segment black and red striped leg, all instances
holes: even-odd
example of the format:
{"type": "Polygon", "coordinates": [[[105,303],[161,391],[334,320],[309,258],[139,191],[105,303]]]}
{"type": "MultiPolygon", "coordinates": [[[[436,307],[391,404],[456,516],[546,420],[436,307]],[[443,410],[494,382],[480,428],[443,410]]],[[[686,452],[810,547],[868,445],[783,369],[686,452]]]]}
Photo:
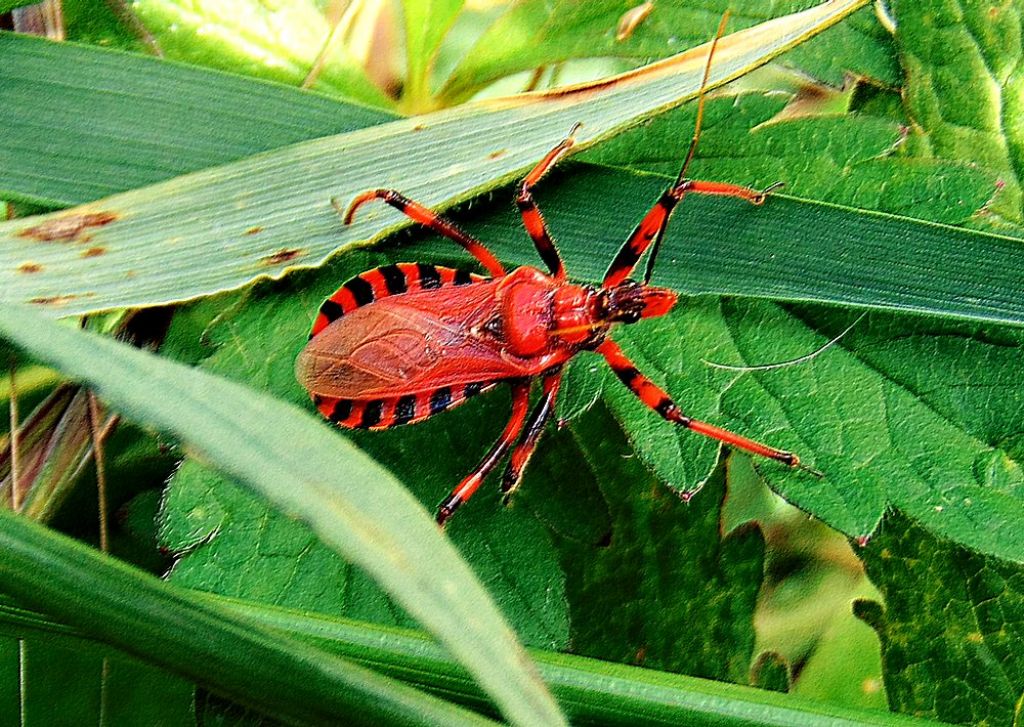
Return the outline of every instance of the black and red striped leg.
{"type": "MultiPolygon", "coordinates": [[[[491,276],[496,278],[506,274],[504,267],[483,243],[465,232],[454,223],[421,204],[414,202],[395,190],[387,189],[376,189],[366,191],[355,198],[342,216],[344,224],[351,224],[357,209],[368,201],[379,199],[431,230],[460,244],[481,263],[491,276]]],[[[341,211],[333,199],[332,204],[341,211]]]]}
{"type": "Polygon", "coordinates": [[[501,490],[506,503],[520,483],[523,473],[544,431],[546,424],[552,413],[559,390],[562,376],[561,371],[544,376],[542,398],[535,407],[525,427],[523,435],[512,453],[502,479],[501,490]]]}
{"type": "Polygon", "coordinates": [[[512,410],[510,418],[501,436],[473,472],[465,478],[439,506],[436,518],[439,525],[443,526],[456,510],[470,498],[512,445],[522,430],[528,413],[530,380],[518,380],[512,384],[512,410]]]}
{"type": "Polygon", "coordinates": [[[693,180],[682,180],[663,193],[661,197],[637,226],[615,256],[604,277],[603,287],[608,288],[619,284],[631,275],[638,261],[649,248],[654,245],[645,281],[649,280],[652,266],[670,217],[677,204],[689,193],[734,197],[759,205],[763,203],[767,194],[779,185],[774,185],[762,191],[731,184],[693,180]]]}
{"type": "Polygon", "coordinates": [[[823,475],[816,470],[802,465],[798,456],[790,452],[771,447],[718,427],[686,416],[665,392],[637,369],[614,342],[608,338],[595,350],[605,358],[618,378],[646,405],[667,420],[709,437],[716,439],[738,449],[781,462],[789,466],[802,468],[818,476],[823,475]]]}
{"type": "Polygon", "coordinates": [[[532,194],[532,189],[547,172],[575,143],[574,134],[579,127],[577,123],[570,131],[569,135],[549,152],[522,181],[516,199],[516,203],[521,213],[525,228],[532,239],[540,256],[553,276],[558,279],[565,279],[565,269],[562,261],[532,194]]]}

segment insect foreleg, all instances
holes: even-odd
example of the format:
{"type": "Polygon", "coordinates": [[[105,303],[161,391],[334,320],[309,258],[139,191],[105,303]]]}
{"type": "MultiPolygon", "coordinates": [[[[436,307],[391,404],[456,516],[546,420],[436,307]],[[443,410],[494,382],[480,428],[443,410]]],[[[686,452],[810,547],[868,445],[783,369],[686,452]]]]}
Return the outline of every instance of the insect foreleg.
{"type": "Polygon", "coordinates": [[[682,182],[666,190],[633,231],[616,255],[605,274],[602,286],[608,288],[619,284],[631,275],[638,261],[653,244],[653,248],[644,281],[649,282],[659,247],[673,210],[687,193],[734,197],[759,205],[763,203],[768,193],[781,185],[775,184],[761,191],[738,185],[694,180],[683,180],[682,182]]]}
{"type": "Polygon", "coordinates": [[[574,134],[580,125],[576,123],[567,137],[550,151],[522,181],[516,200],[517,205],[521,213],[525,228],[533,241],[540,256],[554,277],[561,280],[565,277],[565,269],[555,245],[547,229],[546,224],[537,206],[531,191],[543,176],[574,144],[574,134]]]}
{"type": "Polygon", "coordinates": [[[512,383],[512,413],[503,433],[474,471],[464,479],[440,505],[436,517],[438,524],[443,526],[455,511],[471,497],[485,478],[494,468],[511,446],[522,430],[528,412],[530,379],[520,379],[512,383]]]}
{"type": "Polygon", "coordinates": [[[559,390],[562,376],[561,370],[543,377],[543,395],[531,414],[519,443],[513,451],[502,479],[501,489],[506,503],[520,483],[523,473],[543,433],[546,424],[552,413],[559,390]]]}

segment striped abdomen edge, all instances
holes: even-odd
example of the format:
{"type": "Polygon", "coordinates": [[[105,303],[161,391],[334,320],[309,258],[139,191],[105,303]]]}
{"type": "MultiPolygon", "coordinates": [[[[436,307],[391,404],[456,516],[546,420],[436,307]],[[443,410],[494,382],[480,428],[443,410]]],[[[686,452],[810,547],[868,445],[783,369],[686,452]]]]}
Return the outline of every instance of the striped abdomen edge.
{"type": "Polygon", "coordinates": [[[484,276],[450,268],[422,263],[398,263],[369,270],[354,277],[345,283],[321,305],[309,337],[315,337],[332,322],[355,309],[380,299],[409,292],[439,288],[450,285],[462,285],[487,280],[484,276]]]}
{"type": "Polygon", "coordinates": [[[455,407],[476,395],[494,388],[497,382],[478,382],[464,385],[440,387],[431,391],[394,397],[366,400],[344,399],[314,395],[313,400],[317,408],[326,418],[342,427],[379,430],[418,422],[455,407]]]}

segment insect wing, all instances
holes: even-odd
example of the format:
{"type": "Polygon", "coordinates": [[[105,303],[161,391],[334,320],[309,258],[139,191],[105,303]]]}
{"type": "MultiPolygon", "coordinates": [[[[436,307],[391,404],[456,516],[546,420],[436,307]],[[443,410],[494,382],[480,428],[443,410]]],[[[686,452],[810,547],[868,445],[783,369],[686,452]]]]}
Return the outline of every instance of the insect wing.
{"type": "Polygon", "coordinates": [[[496,280],[417,292],[382,299],[352,311],[334,322],[311,340],[296,361],[296,377],[310,392],[324,396],[365,399],[415,393],[440,387],[486,381],[517,375],[516,367],[502,357],[498,343],[484,331],[485,324],[497,315],[496,280]]]}

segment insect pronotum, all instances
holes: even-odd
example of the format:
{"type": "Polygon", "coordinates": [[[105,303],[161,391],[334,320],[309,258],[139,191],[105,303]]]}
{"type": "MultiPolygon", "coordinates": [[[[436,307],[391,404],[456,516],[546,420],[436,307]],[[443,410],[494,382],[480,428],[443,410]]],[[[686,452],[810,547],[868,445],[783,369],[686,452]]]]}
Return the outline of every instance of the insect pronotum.
{"type": "Polygon", "coordinates": [[[445,218],[391,189],[370,190],[355,197],[342,217],[348,225],[359,207],[372,200],[380,199],[427,228],[462,245],[486,270],[488,277],[425,263],[400,263],[369,270],[347,281],[320,306],[308,343],[296,361],[296,375],[324,416],[341,427],[377,430],[421,421],[506,382],[512,389],[512,412],[503,432],[475,469],[440,503],[436,518],[442,526],[511,450],[500,488],[506,497],[514,491],[554,409],[564,365],[579,352],[589,349],[603,356],[619,379],[646,405],[668,421],[747,452],[808,470],[794,453],[771,447],[686,415],[669,395],[635,367],[609,335],[614,325],[667,314],[678,298],[674,291],[649,285],[660,244],[672,211],[688,193],[734,197],[760,206],[775,185],[762,191],[731,184],[685,178],[699,139],[706,87],[714,50],[726,24],[723,16],[704,69],[694,133],[678,177],[638,224],[611,262],[600,286],[569,283],[564,265],[531,193],[544,174],[573,146],[577,126],[537,164],[519,185],[516,200],[525,228],[548,272],[525,266],[509,272],[485,245],[445,218]],[[630,278],[642,255],[650,252],[643,283],[630,278]],[[543,394],[531,412],[529,405],[531,383],[540,378],[543,394]]]}

